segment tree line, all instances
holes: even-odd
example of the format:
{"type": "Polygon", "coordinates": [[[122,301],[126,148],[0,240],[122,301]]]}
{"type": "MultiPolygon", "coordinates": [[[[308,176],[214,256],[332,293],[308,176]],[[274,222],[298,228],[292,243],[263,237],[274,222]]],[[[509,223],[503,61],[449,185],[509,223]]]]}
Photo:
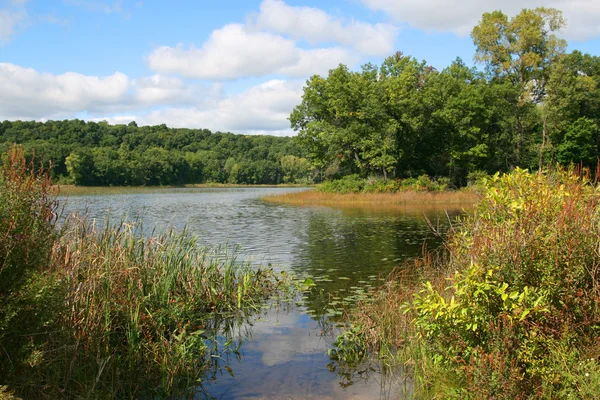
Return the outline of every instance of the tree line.
{"type": "Polygon", "coordinates": [[[578,163],[594,168],[599,154],[600,90],[600,58],[578,51],[566,52],[567,42],[556,35],[566,24],[561,12],[550,7],[525,10],[511,19],[500,11],[486,13],[471,34],[476,50],[475,60],[484,70],[469,67],[459,58],[441,71],[400,52],[388,57],[381,65],[365,64],[360,71],[352,71],[345,65],[332,69],[326,77],[315,75],[307,81],[301,102],[290,116],[292,126],[298,133],[298,142],[324,177],[337,177],[352,174],[398,178],[424,175],[449,177],[454,185],[464,185],[469,174],[492,173],[516,168],[542,169],[557,163],[578,163]]]}
{"type": "Polygon", "coordinates": [[[2,154],[14,143],[21,144],[29,156],[35,154],[35,160],[42,159],[45,167],[52,163],[52,174],[55,181],[80,185],[173,185],[193,183],[272,184],[287,183],[310,183],[312,174],[310,163],[303,157],[303,151],[290,137],[260,136],[249,136],[218,132],[213,133],[206,129],[172,129],[164,125],[138,127],[135,122],[125,125],[111,125],[105,122],[87,122],[76,120],[38,122],[30,121],[0,121],[0,146],[4,147],[2,154]]]}
{"type": "Polygon", "coordinates": [[[468,66],[459,58],[441,71],[400,51],[385,59],[381,65],[366,64],[357,72],[342,64],[324,76],[315,75],[306,82],[301,102],[290,114],[291,127],[297,132],[297,137],[248,136],[197,129],[171,129],[164,125],[139,127],[133,122],[125,126],[76,120],[39,122],[5,121],[0,123],[0,146],[8,147],[12,143],[22,143],[29,154],[34,152],[47,163],[52,160],[54,178],[62,182],[84,185],[166,185],[208,182],[254,184],[307,183],[357,174],[362,177],[413,178],[425,175],[435,178],[445,177],[454,186],[464,186],[470,178],[515,168],[543,169],[553,165],[574,163],[594,168],[598,160],[600,145],[600,57],[576,51],[566,52],[567,43],[556,34],[567,24],[559,10],[542,8],[526,9],[512,18],[499,11],[484,14],[471,34],[475,48],[475,60],[483,69],[468,66]]]}

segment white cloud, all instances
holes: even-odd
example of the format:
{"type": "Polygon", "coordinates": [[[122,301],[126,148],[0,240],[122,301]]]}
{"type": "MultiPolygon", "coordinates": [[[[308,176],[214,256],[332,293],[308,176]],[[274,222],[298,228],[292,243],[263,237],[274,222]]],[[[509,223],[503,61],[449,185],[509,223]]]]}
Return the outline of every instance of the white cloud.
{"type": "Polygon", "coordinates": [[[156,75],[149,77],[132,80],[120,72],[104,77],[88,76],[72,72],[57,75],[40,72],[9,63],[0,63],[0,118],[17,119],[32,119],[68,117],[81,112],[86,112],[92,115],[131,110],[143,110],[156,106],[167,105],[182,105],[199,104],[202,100],[220,95],[220,85],[209,88],[189,84],[179,78],[156,75]]]}
{"type": "Polygon", "coordinates": [[[259,76],[268,74],[297,60],[298,53],[293,41],[272,34],[261,32],[248,32],[241,24],[231,24],[212,32],[210,37],[201,48],[192,47],[187,50],[180,46],[174,48],[165,46],[155,49],[147,58],[148,63],[151,68],[162,73],[174,73],[187,77],[214,79],[231,79],[243,76],[259,76]]]}
{"type": "MultiPolygon", "coordinates": [[[[184,108],[167,108],[153,111],[148,114],[138,116],[134,119],[140,125],[155,125],[164,123],[173,127],[207,128],[213,130],[230,131],[242,133],[264,133],[282,135],[292,135],[288,119],[289,115],[294,107],[301,101],[303,81],[295,81],[271,80],[250,88],[239,94],[223,98],[211,104],[184,108]]],[[[108,117],[109,122],[115,122],[108,117]]]]}
{"type": "Polygon", "coordinates": [[[333,42],[354,48],[362,54],[369,55],[389,55],[394,49],[394,43],[398,33],[398,28],[390,24],[370,24],[352,19],[348,22],[333,17],[321,9],[309,7],[293,7],[280,0],[263,0],[260,7],[260,11],[253,19],[253,24],[258,28],[292,36],[297,39],[304,39],[314,45],[325,42],[333,42]]]}
{"type": "Polygon", "coordinates": [[[33,69],[7,63],[0,63],[0,120],[8,119],[39,120],[70,118],[78,114],[84,113],[94,120],[106,120],[112,123],[127,123],[134,120],[141,125],[165,124],[175,127],[192,127],[248,133],[291,134],[288,118],[291,111],[301,100],[303,81],[270,80],[237,94],[226,96],[221,84],[213,84],[207,87],[189,83],[179,78],[159,75],[135,79],[131,79],[119,72],[105,77],[88,76],[72,72],[57,75],[39,72],[33,69]]]}
{"type": "Polygon", "coordinates": [[[128,90],[129,80],[124,74],[117,72],[112,75],[102,78],[70,72],[61,75],[43,74],[29,68],[24,68],[10,63],[0,63],[0,109],[3,117],[32,118],[41,118],[63,113],[84,110],[94,110],[104,105],[114,104],[124,97],[128,90]]]}
{"type": "Polygon", "coordinates": [[[340,63],[352,65],[358,62],[359,58],[345,49],[337,47],[335,48],[326,48],[307,50],[298,49],[299,58],[297,62],[291,65],[281,68],[275,72],[294,77],[304,77],[315,74],[326,75],[330,69],[337,67],[340,63]]]}
{"type": "Polygon", "coordinates": [[[338,64],[356,60],[347,50],[339,48],[305,50],[297,47],[293,41],[271,33],[251,30],[240,24],[231,24],[214,31],[201,48],[191,47],[187,49],[181,46],[173,47],[162,46],[152,51],[146,60],[150,68],[163,74],[175,74],[190,78],[222,80],[263,76],[280,73],[292,76],[306,76],[318,73],[324,73],[338,64]]]}
{"type": "Polygon", "coordinates": [[[472,29],[479,21],[483,13],[495,10],[501,10],[508,15],[515,15],[524,8],[551,7],[563,10],[565,16],[568,20],[568,26],[564,32],[566,38],[582,40],[600,36],[600,27],[597,22],[600,18],[600,0],[490,0],[486,1],[476,0],[405,0],[401,1],[393,0],[360,0],[364,5],[371,9],[386,12],[397,21],[406,23],[416,28],[423,29],[428,31],[451,32],[461,35],[468,35],[472,29]]]}
{"type": "Polygon", "coordinates": [[[134,100],[135,104],[148,104],[153,105],[158,104],[181,103],[193,103],[197,94],[194,86],[188,84],[180,78],[157,75],[136,79],[133,84],[134,100]]]}

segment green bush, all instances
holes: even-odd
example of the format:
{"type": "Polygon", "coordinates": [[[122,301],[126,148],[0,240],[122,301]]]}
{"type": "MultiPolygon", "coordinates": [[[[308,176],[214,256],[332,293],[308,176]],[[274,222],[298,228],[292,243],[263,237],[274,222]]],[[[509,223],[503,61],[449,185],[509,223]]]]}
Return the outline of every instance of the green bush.
{"type": "Polygon", "coordinates": [[[360,178],[358,175],[349,175],[337,180],[333,180],[324,182],[317,188],[318,191],[332,193],[339,193],[343,194],[352,193],[395,193],[401,191],[443,191],[447,190],[450,183],[450,179],[446,177],[441,177],[435,180],[426,175],[422,175],[417,178],[395,179],[386,179],[379,177],[371,177],[367,179],[360,178]]]}
{"type": "Polygon", "coordinates": [[[342,178],[341,179],[323,182],[317,189],[318,191],[330,193],[340,193],[344,194],[349,193],[357,193],[362,192],[365,185],[365,180],[360,178],[358,175],[349,175],[342,178]]]}
{"type": "Polygon", "coordinates": [[[472,216],[463,221],[463,227],[449,243],[451,270],[456,270],[445,290],[440,290],[427,283],[410,307],[414,310],[416,327],[438,363],[450,370],[462,371],[465,391],[476,398],[520,398],[527,397],[562,398],[566,393],[578,394],[591,373],[598,383],[598,361],[587,362],[589,372],[583,372],[583,365],[589,353],[596,360],[600,349],[595,345],[600,329],[600,218],[597,189],[585,179],[561,170],[551,175],[531,174],[523,170],[516,170],[510,174],[491,179],[489,188],[472,216]]]}

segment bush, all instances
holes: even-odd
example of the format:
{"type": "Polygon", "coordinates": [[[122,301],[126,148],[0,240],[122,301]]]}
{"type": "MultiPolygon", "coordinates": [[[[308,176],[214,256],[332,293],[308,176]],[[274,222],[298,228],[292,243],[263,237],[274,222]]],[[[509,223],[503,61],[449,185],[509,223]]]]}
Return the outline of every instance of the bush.
{"type": "Polygon", "coordinates": [[[398,179],[394,180],[377,177],[370,177],[364,180],[357,175],[349,175],[337,180],[327,181],[322,184],[316,189],[321,192],[346,194],[349,193],[395,193],[401,191],[446,191],[451,180],[446,177],[441,177],[435,180],[426,175],[422,175],[417,178],[398,179]]]}
{"type": "Polygon", "coordinates": [[[411,268],[404,266],[369,301],[351,312],[351,334],[340,336],[336,344],[337,350],[353,349],[352,354],[362,354],[356,348],[356,336],[365,338],[361,343],[384,358],[387,364],[402,364],[410,368],[416,397],[464,399],[596,398],[600,392],[600,346],[597,339],[600,332],[600,225],[599,190],[586,178],[561,169],[548,175],[530,173],[518,169],[509,174],[489,178],[483,196],[472,215],[458,221],[441,257],[437,258],[428,253],[411,268]]]}
{"type": "MultiPolygon", "coordinates": [[[[427,283],[413,303],[416,326],[438,361],[448,368],[463,371],[467,392],[478,393],[477,398],[526,397],[544,393],[543,397],[554,398],[559,393],[574,392],[583,377],[577,375],[576,363],[582,362],[586,353],[599,351],[592,347],[600,331],[600,219],[597,190],[586,180],[562,169],[551,175],[531,174],[523,170],[517,170],[510,174],[494,178],[473,216],[467,218],[461,231],[455,235],[449,244],[451,269],[456,271],[446,289],[440,290],[427,283]],[[566,369],[557,369],[558,359],[566,369]],[[570,371],[571,379],[565,379],[565,371],[570,371]]],[[[590,374],[599,368],[591,368],[590,374]]]]}
{"type": "Polygon", "coordinates": [[[365,185],[365,180],[360,178],[358,175],[348,175],[341,179],[323,182],[317,189],[318,191],[332,193],[340,193],[344,194],[349,193],[357,193],[362,192],[365,185]]]}

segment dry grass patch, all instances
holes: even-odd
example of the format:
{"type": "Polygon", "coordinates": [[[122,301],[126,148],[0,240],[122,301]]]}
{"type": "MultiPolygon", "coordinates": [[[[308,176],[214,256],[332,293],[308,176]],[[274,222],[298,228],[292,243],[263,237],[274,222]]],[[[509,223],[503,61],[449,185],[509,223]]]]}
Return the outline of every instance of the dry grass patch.
{"type": "Polygon", "coordinates": [[[420,207],[424,205],[448,205],[450,204],[459,206],[472,205],[479,199],[479,195],[472,191],[453,191],[435,192],[405,191],[394,193],[349,193],[345,194],[335,193],[327,193],[312,190],[300,192],[277,195],[267,196],[262,199],[269,201],[297,205],[332,206],[371,206],[375,207],[390,206],[407,206],[411,205],[420,207]]]}

